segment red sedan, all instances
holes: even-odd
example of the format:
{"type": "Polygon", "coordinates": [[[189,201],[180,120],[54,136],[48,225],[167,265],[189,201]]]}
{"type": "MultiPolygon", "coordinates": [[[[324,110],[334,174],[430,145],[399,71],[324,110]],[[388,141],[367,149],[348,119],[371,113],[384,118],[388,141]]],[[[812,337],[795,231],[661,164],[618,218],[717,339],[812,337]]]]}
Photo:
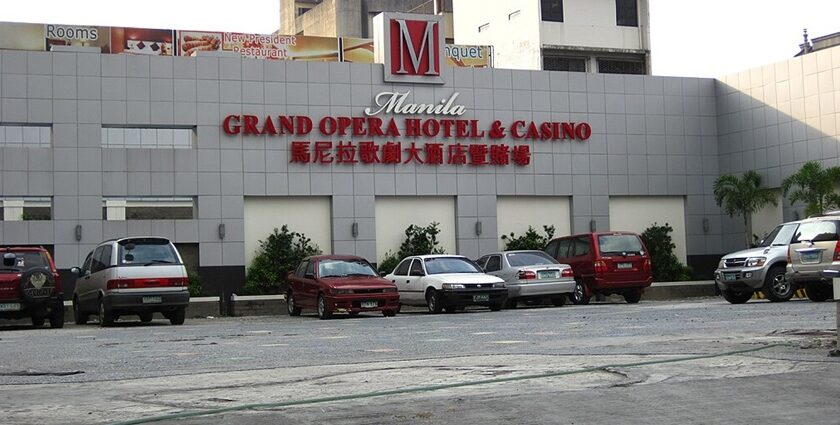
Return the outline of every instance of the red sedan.
{"type": "Polygon", "coordinates": [[[375,269],[363,258],[354,256],[325,255],[309,257],[303,260],[294,271],[289,273],[288,278],[289,287],[286,297],[289,315],[294,316],[300,315],[302,308],[316,309],[320,319],[328,319],[335,313],[348,313],[352,316],[364,312],[381,311],[385,317],[394,316],[399,309],[399,295],[395,284],[378,276],[375,269]]]}

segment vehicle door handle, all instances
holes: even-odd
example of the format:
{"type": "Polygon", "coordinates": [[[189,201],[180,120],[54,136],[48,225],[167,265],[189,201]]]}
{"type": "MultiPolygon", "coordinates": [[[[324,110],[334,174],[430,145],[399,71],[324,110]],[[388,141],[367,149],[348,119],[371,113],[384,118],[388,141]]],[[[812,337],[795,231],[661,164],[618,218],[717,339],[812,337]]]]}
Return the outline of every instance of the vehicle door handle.
{"type": "Polygon", "coordinates": [[[392,283],[395,283],[396,281],[392,279],[392,283]]]}
{"type": "Polygon", "coordinates": [[[410,280],[406,280],[406,283],[410,283],[410,280]]]}

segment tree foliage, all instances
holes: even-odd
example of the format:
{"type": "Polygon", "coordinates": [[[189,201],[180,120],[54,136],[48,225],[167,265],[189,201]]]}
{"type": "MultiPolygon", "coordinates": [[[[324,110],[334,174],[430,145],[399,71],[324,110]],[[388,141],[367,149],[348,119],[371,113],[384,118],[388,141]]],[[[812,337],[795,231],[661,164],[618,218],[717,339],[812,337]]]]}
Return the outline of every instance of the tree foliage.
{"type": "Polygon", "coordinates": [[[649,253],[651,261],[652,271],[654,281],[664,282],[673,281],[680,281],[691,280],[692,269],[682,264],[681,264],[674,253],[675,245],[670,234],[674,229],[667,223],[661,226],[654,223],[649,227],[640,235],[649,253]]]}
{"type": "Polygon", "coordinates": [[[791,203],[802,202],[806,204],[805,215],[822,213],[830,209],[840,206],[840,196],[835,191],[835,187],[840,181],[840,167],[831,167],[823,169],[819,162],[811,161],[805,163],[797,172],[784,179],[781,186],[784,194],[791,203]]]}
{"type": "Polygon", "coordinates": [[[554,226],[543,225],[544,236],[539,234],[532,226],[529,226],[527,231],[522,236],[516,236],[513,231],[508,235],[502,235],[501,238],[505,245],[505,250],[542,250],[554,236],[555,230],[554,226]]]}
{"type": "Polygon", "coordinates": [[[388,252],[379,264],[379,271],[389,273],[393,271],[402,259],[410,256],[434,254],[445,254],[445,249],[439,246],[439,242],[437,236],[440,232],[439,223],[433,222],[424,227],[412,224],[405,231],[406,238],[401,245],[397,253],[388,252]]]}
{"type": "Polygon", "coordinates": [[[283,292],[287,285],[286,276],[289,271],[293,271],[302,260],[309,256],[320,254],[320,250],[317,245],[312,244],[311,240],[301,233],[290,231],[287,225],[283,225],[278,231],[277,227],[265,240],[260,240],[260,247],[247,270],[244,291],[246,295],[274,294],[283,292]]]}
{"type": "Polygon", "coordinates": [[[725,213],[731,217],[736,215],[743,217],[745,228],[744,234],[746,246],[750,246],[751,240],[751,215],[769,204],[777,205],[776,196],[771,189],[761,187],[761,176],[756,172],[751,170],[746,172],[740,177],[729,174],[722,175],[715,180],[713,189],[717,205],[723,209],[725,213]]]}

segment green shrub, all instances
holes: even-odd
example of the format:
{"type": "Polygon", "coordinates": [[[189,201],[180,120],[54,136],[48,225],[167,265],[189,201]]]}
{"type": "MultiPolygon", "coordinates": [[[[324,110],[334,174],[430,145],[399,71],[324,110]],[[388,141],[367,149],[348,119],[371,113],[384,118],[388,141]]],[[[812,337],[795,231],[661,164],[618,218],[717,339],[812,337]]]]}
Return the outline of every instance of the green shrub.
{"type": "Polygon", "coordinates": [[[680,263],[674,253],[675,244],[672,241],[670,233],[673,232],[673,228],[667,223],[661,226],[656,223],[646,229],[641,235],[643,241],[648,250],[650,256],[653,276],[653,280],[661,282],[674,281],[683,281],[691,279],[692,269],[680,263]]]}
{"type": "Polygon", "coordinates": [[[309,256],[320,254],[318,246],[312,244],[311,240],[301,233],[290,231],[287,225],[283,225],[278,231],[277,227],[265,240],[260,240],[260,247],[246,272],[246,280],[243,292],[246,295],[252,295],[275,294],[285,292],[287,287],[286,276],[288,271],[293,271],[302,260],[309,256]]]}
{"type": "Polygon", "coordinates": [[[198,297],[202,295],[203,290],[201,285],[200,278],[197,274],[188,273],[188,287],[189,293],[191,297],[198,297]]]}
{"type": "Polygon", "coordinates": [[[379,271],[388,273],[392,272],[402,259],[410,256],[434,254],[445,254],[445,248],[438,246],[439,242],[436,237],[440,232],[439,223],[433,222],[424,227],[412,224],[405,231],[406,238],[401,245],[397,253],[388,252],[379,264],[379,271]]]}
{"type": "Polygon", "coordinates": [[[554,226],[543,225],[545,236],[540,235],[532,226],[529,226],[527,231],[521,236],[517,236],[512,232],[508,235],[502,235],[501,238],[505,245],[505,250],[542,250],[554,236],[555,230],[554,226]]]}

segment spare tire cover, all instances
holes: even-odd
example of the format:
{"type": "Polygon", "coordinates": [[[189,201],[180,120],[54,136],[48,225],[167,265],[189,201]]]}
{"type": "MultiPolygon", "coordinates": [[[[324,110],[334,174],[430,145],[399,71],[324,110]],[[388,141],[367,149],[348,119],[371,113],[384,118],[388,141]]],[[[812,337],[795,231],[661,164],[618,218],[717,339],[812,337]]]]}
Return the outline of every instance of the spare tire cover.
{"type": "Polygon", "coordinates": [[[55,280],[50,270],[46,268],[34,268],[28,270],[23,273],[20,280],[21,292],[24,298],[30,300],[40,300],[49,298],[54,294],[55,288],[55,280]]]}

